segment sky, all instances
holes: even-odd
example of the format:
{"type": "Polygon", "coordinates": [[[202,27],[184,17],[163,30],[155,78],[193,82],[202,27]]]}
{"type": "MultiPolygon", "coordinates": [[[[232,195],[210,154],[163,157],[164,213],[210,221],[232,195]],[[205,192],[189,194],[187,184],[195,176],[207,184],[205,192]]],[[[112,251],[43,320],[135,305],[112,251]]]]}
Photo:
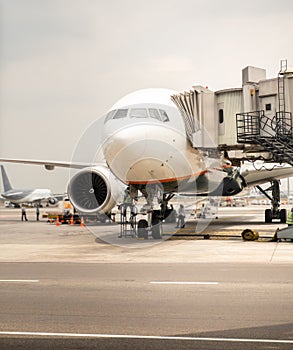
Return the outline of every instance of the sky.
{"type": "MultiPolygon", "coordinates": [[[[289,0],[250,0],[242,1],[220,0],[180,0],[123,0],[119,1],[107,0],[0,0],[0,157],[47,160],[70,161],[75,148],[79,141],[97,119],[105,114],[118,99],[131,92],[141,88],[156,87],[170,88],[178,91],[189,90],[192,85],[202,85],[214,90],[241,86],[241,70],[249,65],[266,68],[268,77],[276,77],[281,59],[287,59],[289,67],[293,67],[293,2],[289,0]]],[[[7,170],[14,187],[49,187],[56,193],[65,192],[69,174],[67,170],[60,169],[50,172],[39,166],[6,164],[7,170]]]]}

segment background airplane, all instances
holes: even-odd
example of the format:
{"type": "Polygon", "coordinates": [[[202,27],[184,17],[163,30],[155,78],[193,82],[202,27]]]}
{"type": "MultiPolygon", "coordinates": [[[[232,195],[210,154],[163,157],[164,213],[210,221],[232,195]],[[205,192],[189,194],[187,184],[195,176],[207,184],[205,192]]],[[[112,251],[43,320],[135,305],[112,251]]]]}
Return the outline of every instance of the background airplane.
{"type": "Polygon", "coordinates": [[[0,165],[1,170],[3,187],[4,191],[1,195],[4,199],[17,206],[23,203],[29,203],[41,205],[41,201],[45,201],[49,204],[53,205],[58,203],[58,199],[52,194],[51,190],[47,189],[17,189],[13,188],[10,182],[4,167],[3,165],[0,165]]]}

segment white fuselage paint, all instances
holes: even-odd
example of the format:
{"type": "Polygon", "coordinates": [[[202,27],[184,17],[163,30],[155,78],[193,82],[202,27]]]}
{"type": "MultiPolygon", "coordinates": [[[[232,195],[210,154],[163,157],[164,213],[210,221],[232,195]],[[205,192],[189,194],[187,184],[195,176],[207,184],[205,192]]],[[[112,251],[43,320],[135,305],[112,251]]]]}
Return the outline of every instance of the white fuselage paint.
{"type": "Polygon", "coordinates": [[[31,190],[11,190],[2,194],[3,198],[4,198],[14,203],[19,204],[23,203],[34,202],[42,200],[47,200],[54,197],[52,193],[49,189],[35,189],[31,190]]]}
{"type": "Polygon", "coordinates": [[[204,174],[208,177],[214,177],[215,188],[223,178],[224,174],[220,169],[220,161],[206,159],[198,149],[193,148],[187,138],[184,124],[180,112],[170,98],[174,91],[162,89],[147,89],[127,96],[112,107],[108,114],[115,110],[127,109],[127,115],[121,118],[107,117],[105,123],[105,139],[103,149],[106,161],[111,170],[119,179],[125,183],[137,185],[155,183],[171,183],[177,181],[193,182],[199,175],[204,174]],[[150,110],[165,111],[169,119],[167,122],[150,117],[150,110]],[[136,109],[148,111],[148,117],[132,117],[136,109]]]}

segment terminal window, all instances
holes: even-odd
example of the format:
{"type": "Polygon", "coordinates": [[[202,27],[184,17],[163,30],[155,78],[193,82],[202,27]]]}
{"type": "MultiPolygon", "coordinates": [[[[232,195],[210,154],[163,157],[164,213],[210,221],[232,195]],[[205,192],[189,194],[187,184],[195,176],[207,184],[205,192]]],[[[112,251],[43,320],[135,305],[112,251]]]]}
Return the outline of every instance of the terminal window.
{"type": "Polygon", "coordinates": [[[223,109],[219,109],[219,113],[218,111],[219,115],[219,122],[221,125],[224,121],[224,110],[223,109]]]}
{"type": "Polygon", "coordinates": [[[267,111],[271,111],[271,104],[266,104],[265,107],[266,112],[267,111]]]}

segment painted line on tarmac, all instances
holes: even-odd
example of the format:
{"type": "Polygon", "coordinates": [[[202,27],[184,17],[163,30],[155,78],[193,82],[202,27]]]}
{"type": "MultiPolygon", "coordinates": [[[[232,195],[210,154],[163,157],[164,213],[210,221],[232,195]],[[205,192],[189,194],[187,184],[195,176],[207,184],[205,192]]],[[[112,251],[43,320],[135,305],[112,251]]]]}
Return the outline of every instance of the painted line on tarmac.
{"type": "Polygon", "coordinates": [[[161,340],[184,341],[195,341],[218,342],[225,342],[260,343],[272,343],[293,344],[293,339],[271,339],[237,338],[227,338],[205,337],[198,337],[176,336],[147,336],[141,335],[111,334],[96,334],[74,333],[59,333],[37,332],[28,332],[6,331],[0,331],[0,335],[23,336],[34,336],[51,337],[84,338],[99,338],[122,339],[138,339],[161,340]]]}
{"type": "Polygon", "coordinates": [[[8,280],[8,279],[6,280],[2,279],[4,280],[0,280],[0,283],[37,283],[40,281],[38,280],[8,280]]]}
{"type": "Polygon", "coordinates": [[[220,283],[218,282],[201,282],[183,281],[151,281],[150,284],[155,284],[172,285],[217,285],[220,283]]]}

